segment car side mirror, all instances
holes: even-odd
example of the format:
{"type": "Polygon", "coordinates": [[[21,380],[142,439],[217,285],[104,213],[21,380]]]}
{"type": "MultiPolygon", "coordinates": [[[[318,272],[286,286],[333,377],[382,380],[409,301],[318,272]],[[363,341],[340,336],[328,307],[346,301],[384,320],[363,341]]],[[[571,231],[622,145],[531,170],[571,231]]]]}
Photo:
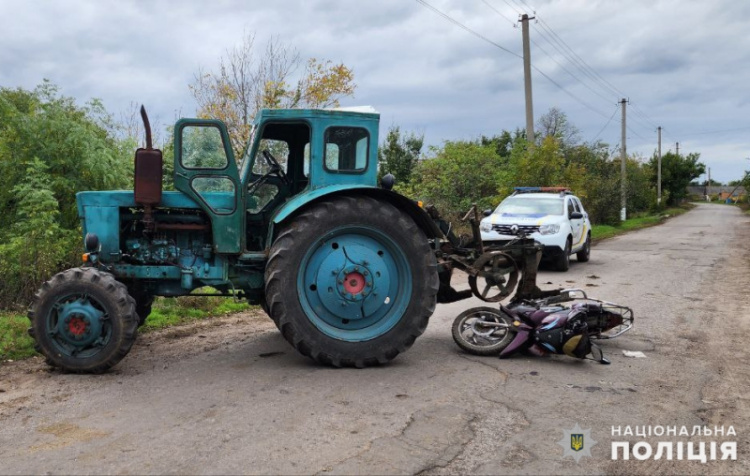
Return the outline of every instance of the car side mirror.
{"type": "Polygon", "coordinates": [[[487,217],[491,215],[493,210],[491,209],[487,209],[482,212],[483,214],[483,216],[487,217]]]}
{"type": "Polygon", "coordinates": [[[571,218],[569,219],[581,219],[583,218],[583,214],[580,212],[575,211],[571,213],[570,213],[569,217],[571,218]]]}

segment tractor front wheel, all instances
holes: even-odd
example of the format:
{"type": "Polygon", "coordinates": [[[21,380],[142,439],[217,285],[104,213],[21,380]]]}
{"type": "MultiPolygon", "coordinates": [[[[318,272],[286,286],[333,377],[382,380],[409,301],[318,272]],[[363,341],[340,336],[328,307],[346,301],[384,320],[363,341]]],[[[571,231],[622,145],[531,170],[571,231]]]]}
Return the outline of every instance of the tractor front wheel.
{"type": "Polygon", "coordinates": [[[102,373],[118,363],[131,349],[137,334],[138,316],[135,309],[135,301],[128,293],[125,285],[115,280],[112,275],[93,268],[75,268],[59,273],[43,284],[35,296],[28,313],[31,324],[29,332],[36,342],[35,349],[46,357],[49,364],[66,371],[80,373],[102,373]]]}
{"type": "Polygon", "coordinates": [[[272,247],[266,271],[266,297],[271,315],[287,340],[301,353],[319,362],[334,366],[362,367],[385,363],[410,347],[418,336],[423,333],[434,310],[439,283],[435,259],[425,235],[408,215],[386,202],[363,196],[342,196],[325,200],[300,213],[280,232],[272,247]]]}

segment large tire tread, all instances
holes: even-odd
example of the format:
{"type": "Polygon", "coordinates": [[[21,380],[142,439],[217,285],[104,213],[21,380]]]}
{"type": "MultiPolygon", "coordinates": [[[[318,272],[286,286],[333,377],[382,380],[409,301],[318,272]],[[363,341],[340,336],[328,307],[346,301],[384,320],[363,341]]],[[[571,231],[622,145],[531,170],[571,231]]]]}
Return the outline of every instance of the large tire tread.
{"type": "Polygon", "coordinates": [[[47,364],[71,373],[90,373],[97,374],[105,372],[116,364],[128,354],[137,337],[137,330],[139,318],[136,312],[136,302],[128,293],[127,287],[112,275],[93,268],[72,268],[57,274],[43,284],[33,298],[27,315],[31,322],[29,333],[35,340],[35,349],[45,356],[47,364]],[[112,321],[117,319],[121,322],[113,322],[112,326],[121,326],[111,337],[116,340],[111,347],[101,352],[88,362],[61,354],[47,344],[42,336],[45,331],[45,310],[54,300],[54,294],[62,286],[83,289],[104,291],[115,315],[111,316],[112,321]]]}
{"type": "MultiPolygon", "coordinates": [[[[284,338],[302,354],[322,364],[337,367],[353,367],[360,368],[384,364],[406,351],[425,330],[430,317],[434,312],[439,282],[436,263],[425,236],[409,216],[387,203],[363,196],[338,196],[319,203],[298,215],[279,233],[272,247],[266,270],[266,297],[271,317],[281,331],[284,338]],[[352,213],[361,216],[368,216],[374,213],[383,213],[390,222],[395,224],[421,253],[421,265],[426,275],[424,282],[413,281],[413,286],[422,286],[421,299],[416,308],[409,307],[406,312],[415,312],[417,316],[411,319],[407,316],[401,321],[409,322],[405,329],[399,324],[387,333],[388,339],[378,338],[383,343],[377,350],[368,353],[344,352],[328,346],[333,339],[305,332],[296,321],[305,316],[299,304],[283,297],[290,287],[296,292],[296,279],[301,262],[291,256],[296,248],[328,230],[320,230],[319,225],[332,216],[345,216],[352,213]],[[292,313],[303,313],[295,317],[292,313]]],[[[412,276],[419,274],[412,270],[412,276]]]]}

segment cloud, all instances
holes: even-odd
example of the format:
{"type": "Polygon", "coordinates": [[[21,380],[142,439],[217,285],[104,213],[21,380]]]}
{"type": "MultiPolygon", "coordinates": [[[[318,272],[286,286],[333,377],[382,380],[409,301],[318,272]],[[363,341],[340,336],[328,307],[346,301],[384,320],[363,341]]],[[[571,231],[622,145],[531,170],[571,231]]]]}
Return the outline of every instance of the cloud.
{"type": "MultiPolygon", "coordinates": [[[[392,122],[407,130],[423,131],[429,144],[496,133],[525,125],[522,62],[516,57],[481,40],[414,1],[393,0],[213,1],[96,2],[83,0],[19,2],[0,0],[4,9],[0,22],[0,86],[32,88],[46,77],[82,102],[98,96],[113,113],[127,109],[132,101],[147,103],[151,114],[170,122],[177,111],[190,116],[196,108],[187,88],[199,68],[214,69],[222,53],[240,42],[245,33],[254,33],[260,45],[273,36],[297,48],[302,56],[340,61],[353,68],[358,89],[349,104],[369,103],[381,111],[384,131],[392,122]]],[[[431,4],[478,33],[514,52],[521,53],[520,29],[511,26],[527,3],[534,6],[538,23],[531,26],[533,64],[578,99],[573,98],[537,72],[533,74],[535,117],[555,106],[564,111],[588,140],[605,126],[621,96],[631,99],[629,151],[650,155],[656,147],[655,125],[662,125],[670,142],[681,140],[687,151],[700,152],[716,179],[727,181],[741,176],[750,142],[742,131],[718,135],[688,136],[695,131],[734,129],[748,125],[745,107],[750,101],[746,86],[750,63],[750,39],[745,31],[750,17],[750,3],[737,1],[689,2],[674,0],[634,0],[628,3],[584,0],[554,0],[522,3],[487,0],[504,18],[480,1],[428,0],[431,4]],[[585,71],[579,60],[571,63],[569,49],[596,72],[585,71]]],[[[618,114],[602,133],[601,139],[616,145],[620,135],[618,114]]]]}

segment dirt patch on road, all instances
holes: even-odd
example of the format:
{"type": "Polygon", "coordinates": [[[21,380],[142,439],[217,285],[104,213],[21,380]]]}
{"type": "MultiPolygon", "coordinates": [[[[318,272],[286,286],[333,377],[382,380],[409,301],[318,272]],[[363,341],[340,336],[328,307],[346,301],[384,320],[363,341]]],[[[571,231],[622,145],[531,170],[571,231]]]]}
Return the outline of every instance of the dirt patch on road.
{"type": "Polygon", "coordinates": [[[47,365],[43,357],[38,356],[20,361],[0,363],[0,421],[13,414],[24,411],[30,412],[45,401],[66,401],[73,389],[77,392],[100,385],[106,381],[117,380],[126,375],[134,375],[159,367],[167,368],[171,363],[190,356],[243,342],[259,334],[277,331],[272,321],[261,311],[250,311],[229,316],[197,321],[176,327],[141,334],[127,357],[106,374],[91,376],[86,379],[76,379],[74,375],[67,375],[47,365]]]}

